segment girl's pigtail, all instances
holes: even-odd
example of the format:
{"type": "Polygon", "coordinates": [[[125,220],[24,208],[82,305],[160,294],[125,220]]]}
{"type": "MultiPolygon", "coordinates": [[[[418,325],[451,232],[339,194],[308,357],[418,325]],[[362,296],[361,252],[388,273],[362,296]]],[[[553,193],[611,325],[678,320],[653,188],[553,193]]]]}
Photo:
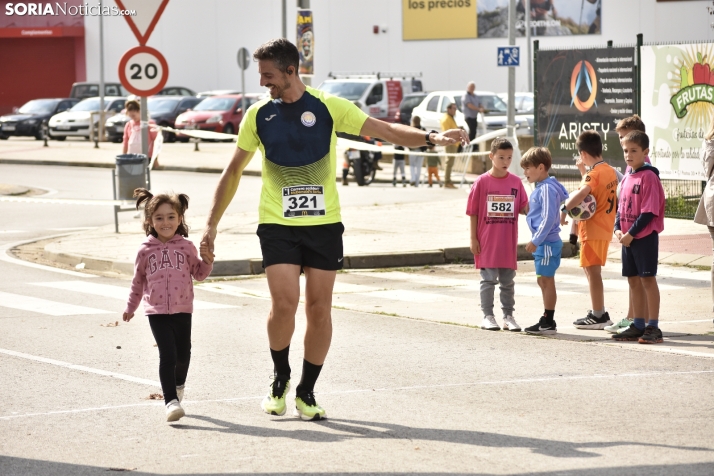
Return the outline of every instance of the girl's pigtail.
{"type": "Polygon", "coordinates": [[[184,215],[189,205],[189,197],[185,194],[178,194],[178,199],[182,208],[181,213],[181,215],[184,215]]]}
{"type": "Polygon", "coordinates": [[[136,205],[136,209],[138,210],[140,206],[143,202],[147,202],[154,196],[151,192],[144,188],[138,188],[134,190],[133,198],[137,198],[136,205]]]}

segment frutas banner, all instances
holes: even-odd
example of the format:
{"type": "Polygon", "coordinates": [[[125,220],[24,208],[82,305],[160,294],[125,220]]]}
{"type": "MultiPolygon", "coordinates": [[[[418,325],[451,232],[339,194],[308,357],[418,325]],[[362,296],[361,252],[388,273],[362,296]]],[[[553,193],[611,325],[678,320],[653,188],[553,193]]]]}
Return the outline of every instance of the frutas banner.
{"type": "Polygon", "coordinates": [[[300,58],[299,69],[299,74],[314,75],[314,47],[313,14],[312,10],[298,10],[297,15],[297,44],[300,58]]]}
{"type": "Polygon", "coordinates": [[[603,141],[603,157],[609,164],[624,173],[626,166],[615,127],[620,120],[636,113],[636,86],[635,47],[622,48],[603,48],[599,49],[554,51],[542,50],[537,52],[537,102],[536,117],[538,133],[538,143],[549,149],[553,157],[553,169],[577,173],[575,162],[579,155],[576,145],[577,137],[586,130],[593,130],[599,133],[603,141]]]}
{"type": "Polygon", "coordinates": [[[710,43],[700,44],[656,45],[643,46],[641,50],[642,118],[646,125],[650,141],[650,158],[660,171],[662,177],[677,179],[706,179],[699,160],[699,154],[703,139],[709,128],[714,110],[714,45],[710,43]]]}

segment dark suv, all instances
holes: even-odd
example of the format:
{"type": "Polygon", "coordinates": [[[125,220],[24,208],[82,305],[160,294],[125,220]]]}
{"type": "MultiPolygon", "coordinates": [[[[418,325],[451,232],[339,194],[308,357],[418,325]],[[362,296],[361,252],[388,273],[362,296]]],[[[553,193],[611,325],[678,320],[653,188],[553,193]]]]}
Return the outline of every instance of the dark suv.
{"type": "Polygon", "coordinates": [[[71,98],[49,98],[31,100],[25,104],[15,113],[0,116],[0,139],[6,139],[10,136],[33,136],[40,141],[44,138],[45,128],[50,117],[54,115],[69,109],[79,102],[79,99],[71,98]]]}
{"type": "Polygon", "coordinates": [[[408,94],[404,96],[399,106],[399,109],[395,115],[395,122],[403,124],[409,125],[411,121],[412,111],[417,105],[419,105],[426,96],[428,92],[418,92],[416,93],[408,94]]]}

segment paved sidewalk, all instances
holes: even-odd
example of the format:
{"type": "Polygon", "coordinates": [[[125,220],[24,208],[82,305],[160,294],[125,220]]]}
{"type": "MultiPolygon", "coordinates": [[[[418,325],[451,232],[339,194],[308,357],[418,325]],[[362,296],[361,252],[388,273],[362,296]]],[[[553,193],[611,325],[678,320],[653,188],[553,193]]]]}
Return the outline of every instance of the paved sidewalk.
{"type": "MultiPolygon", "coordinates": [[[[464,214],[467,188],[453,192],[454,198],[431,202],[357,207],[343,202],[343,213],[346,268],[373,268],[429,265],[450,262],[470,262],[473,258],[468,249],[469,220],[464,214]]],[[[121,214],[120,234],[114,233],[114,224],[62,238],[44,245],[44,258],[75,267],[83,262],[85,269],[113,271],[129,274],[133,273],[133,259],[142,235],[136,219],[129,219],[129,214],[121,214]]],[[[41,141],[25,140],[0,141],[0,163],[19,163],[113,167],[115,155],[120,152],[120,145],[103,143],[98,151],[87,141],[50,142],[50,147],[44,148],[41,141]]],[[[216,245],[217,259],[214,276],[262,273],[259,243],[255,235],[258,218],[256,210],[248,213],[227,215],[222,220],[216,245]]],[[[660,243],[660,263],[710,268],[712,261],[711,241],[705,227],[686,220],[667,219],[660,243]]],[[[235,144],[219,143],[200,143],[200,152],[193,152],[193,144],[166,144],[160,160],[162,168],[170,170],[221,172],[230,158],[235,144]]],[[[530,259],[524,248],[530,236],[525,220],[519,219],[519,259],[530,259]]],[[[247,167],[251,175],[260,175],[260,157],[256,156],[247,167]]],[[[379,177],[390,182],[393,170],[391,163],[384,163],[379,177]]],[[[613,242],[609,256],[612,261],[619,261],[620,244],[613,242]]],[[[0,194],[8,194],[18,190],[13,184],[0,185],[0,194]]],[[[191,223],[205,223],[205,216],[191,215],[191,223]]],[[[570,257],[574,250],[566,243],[564,257],[570,257]]],[[[568,242],[569,228],[565,227],[560,236],[568,242]]],[[[193,233],[191,239],[200,240],[200,233],[193,233]]]]}

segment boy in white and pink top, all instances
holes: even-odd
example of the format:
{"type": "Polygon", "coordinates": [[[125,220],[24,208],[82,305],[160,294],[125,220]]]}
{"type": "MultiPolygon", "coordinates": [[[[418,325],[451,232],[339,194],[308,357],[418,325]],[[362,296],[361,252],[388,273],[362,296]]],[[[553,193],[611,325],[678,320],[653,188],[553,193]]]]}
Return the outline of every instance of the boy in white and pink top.
{"type": "Polygon", "coordinates": [[[488,172],[478,177],[471,188],[466,213],[471,217],[471,243],[470,247],[475,259],[475,266],[480,272],[482,278],[480,288],[481,306],[484,316],[481,328],[488,330],[500,330],[493,313],[495,285],[499,284],[504,323],[503,330],[521,331],[513,316],[515,302],[514,281],[517,267],[518,215],[527,212],[528,199],[520,178],[508,172],[513,157],[513,146],[507,139],[499,138],[493,141],[490,156],[493,166],[488,172]]]}

